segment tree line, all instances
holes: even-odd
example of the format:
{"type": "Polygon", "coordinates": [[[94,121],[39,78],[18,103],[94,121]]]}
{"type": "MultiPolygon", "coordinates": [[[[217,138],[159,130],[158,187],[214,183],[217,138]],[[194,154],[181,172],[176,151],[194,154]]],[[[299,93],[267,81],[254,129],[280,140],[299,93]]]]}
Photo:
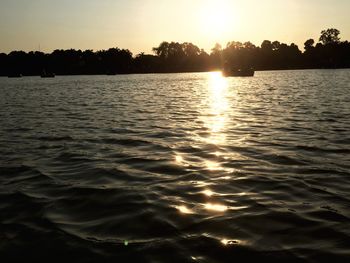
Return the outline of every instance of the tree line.
{"type": "Polygon", "coordinates": [[[125,74],[130,73],[159,73],[182,72],[198,72],[220,70],[225,66],[233,68],[244,68],[251,67],[257,70],[309,69],[314,68],[350,68],[350,42],[340,40],[339,30],[332,28],[322,31],[317,43],[312,39],[307,40],[304,45],[304,53],[293,43],[289,45],[278,41],[264,40],[260,46],[256,46],[250,42],[243,43],[235,41],[229,42],[224,48],[217,43],[209,54],[192,43],[163,42],[157,47],[153,48],[154,54],[141,53],[135,56],[127,49],[112,48],[95,52],[91,50],[56,50],[49,54],[36,51],[29,52],[19,51],[14,51],[8,54],[0,53],[0,75],[5,76],[13,74],[34,75],[40,75],[43,71],[55,73],[59,75],[125,74]]]}

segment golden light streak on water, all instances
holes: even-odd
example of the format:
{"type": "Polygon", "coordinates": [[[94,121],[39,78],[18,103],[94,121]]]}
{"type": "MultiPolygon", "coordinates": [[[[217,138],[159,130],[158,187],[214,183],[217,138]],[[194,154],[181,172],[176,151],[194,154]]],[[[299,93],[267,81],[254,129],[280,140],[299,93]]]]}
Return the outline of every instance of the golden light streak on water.
{"type": "Polygon", "coordinates": [[[211,196],[215,193],[209,189],[205,189],[207,190],[202,191],[203,194],[210,197],[211,196]]]}
{"type": "Polygon", "coordinates": [[[212,161],[205,161],[205,165],[208,170],[222,170],[222,168],[219,163],[212,161]]]}
{"type": "Polygon", "coordinates": [[[175,161],[180,164],[184,161],[182,156],[178,155],[175,156],[175,161]]]}
{"type": "Polygon", "coordinates": [[[236,245],[240,243],[238,240],[230,240],[225,238],[220,241],[224,246],[231,245],[236,245]]]}
{"type": "Polygon", "coordinates": [[[223,212],[227,211],[228,207],[224,205],[219,204],[207,203],[208,204],[204,204],[206,205],[204,206],[206,210],[209,210],[219,212],[223,212]]]}
{"type": "MultiPolygon", "coordinates": [[[[211,144],[219,146],[226,144],[226,133],[225,131],[227,122],[229,106],[227,98],[226,99],[228,86],[227,79],[223,77],[220,72],[210,72],[208,79],[208,84],[207,97],[203,103],[203,115],[201,119],[209,132],[209,136],[201,136],[200,139],[203,142],[207,144],[211,144]]],[[[211,160],[206,160],[205,164],[208,170],[226,170],[219,163],[211,160]]],[[[217,152],[218,151],[212,153],[217,156],[221,156],[223,155],[217,152]]]]}
{"type": "Polygon", "coordinates": [[[194,211],[183,205],[179,206],[176,206],[176,210],[177,208],[181,213],[186,214],[193,214],[194,212],[194,211]]]}

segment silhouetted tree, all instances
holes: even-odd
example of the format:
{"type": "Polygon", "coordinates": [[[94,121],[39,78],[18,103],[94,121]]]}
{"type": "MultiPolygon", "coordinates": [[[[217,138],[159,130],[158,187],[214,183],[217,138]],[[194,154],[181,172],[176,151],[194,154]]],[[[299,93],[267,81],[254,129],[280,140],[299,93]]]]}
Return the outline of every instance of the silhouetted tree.
{"type": "Polygon", "coordinates": [[[169,43],[167,42],[162,42],[158,47],[154,47],[152,50],[156,53],[155,54],[161,58],[167,58],[168,56],[169,43]]]}
{"type": "Polygon", "coordinates": [[[281,45],[282,44],[278,41],[273,41],[275,42],[272,42],[271,46],[272,44],[272,50],[276,51],[279,50],[279,49],[281,45]]]}
{"type": "Polygon", "coordinates": [[[218,43],[216,43],[214,47],[211,50],[210,59],[210,63],[212,67],[211,69],[213,70],[217,70],[221,69],[222,66],[224,62],[223,63],[222,52],[222,46],[218,43]]]}
{"type": "Polygon", "coordinates": [[[329,29],[321,31],[321,35],[319,41],[323,44],[325,45],[335,43],[339,43],[340,39],[338,36],[339,36],[340,32],[339,30],[332,28],[329,29]]]}
{"type": "Polygon", "coordinates": [[[315,42],[313,39],[309,39],[304,43],[304,47],[305,51],[308,51],[312,49],[313,48],[315,47],[313,46],[315,42]]]}
{"type": "Polygon", "coordinates": [[[133,61],[133,71],[136,72],[140,73],[144,73],[161,72],[161,62],[158,56],[150,55],[142,53],[141,53],[137,55],[133,61]]]}
{"type": "Polygon", "coordinates": [[[207,68],[206,64],[207,64],[208,55],[204,51],[199,49],[198,47],[191,43],[186,42],[181,44],[177,42],[163,42],[157,47],[152,49],[159,58],[162,65],[162,72],[182,72],[186,71],[190,72],[195,71],[202,71],[207,68]]]}
{"type": "Polygon", "coordinates": [[[154,72],[187,72],[217,70],[227,67],[236,68],[253,67],[258,70],[317,68],[339,68],[350,67],[350,43],[346,41],[340,41],[339,30],[333,28],[321,31],[320,42],[316,44],[313,39],[308,39],[304,44],[303,54],[294,43],[290,45],[276,41],[264,40],[259,48],[250,42],[229,41],[224,49],[220,44],[216,44],[209,54],[192,43],[187,42],[181,43],[164,41],[157,47],[153,48],[154,55],[141,53],[133,57],[131,52],[126,49],[113,48],[97,51],[87,50],[83,51],[71,49],[67,50],[55,50],[50,54],[45,54],[41,52],[35,52],[13,51],[8,54],[0,53],[0,76],[21,74],[26,75],[40,75],[44,69],[47,72],[54,72],[58,75],[91,74],[149,73],[154,72]]]}
{"type": "Polygon", "coordinates": [[[267,40],[264,40],[261,45],[261,49],[266,52],[268,52],[272,50],[273,49],[273,45],[272,45],[271,41],[267,40]]]}

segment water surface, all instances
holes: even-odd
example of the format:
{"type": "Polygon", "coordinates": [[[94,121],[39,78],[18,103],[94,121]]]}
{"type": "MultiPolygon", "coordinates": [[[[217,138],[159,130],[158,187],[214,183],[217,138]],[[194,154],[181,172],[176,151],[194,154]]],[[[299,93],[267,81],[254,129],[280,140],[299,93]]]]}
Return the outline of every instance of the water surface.
{"type": "Polygon", "coordinates": [[[350,262],[350,70],[310,70],[294,71],[257,72],[255,78],[224,78],[218,73],[100,76],[71,76],[42,79],[35,77],[16,79],[0,78],[0,260],[7,262],[23,259],[50,262],[69,260],[84,262],[120,261],[139,262],[232,262],[240,260],[279,262],[350,262]]]}

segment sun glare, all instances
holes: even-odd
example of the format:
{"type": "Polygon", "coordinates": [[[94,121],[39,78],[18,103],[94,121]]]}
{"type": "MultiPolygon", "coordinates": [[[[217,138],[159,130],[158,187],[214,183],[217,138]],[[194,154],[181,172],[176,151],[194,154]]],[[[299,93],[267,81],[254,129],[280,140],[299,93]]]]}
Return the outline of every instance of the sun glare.
{"type": "Polygon", "coordinates": [[[185,214],[192,214],[193,212],[192,210],[183,205],[175,207],[182,213],[185,214]]]}
{"type": "Polygon", "coordinates": [[[227,0],[205,0],[199,9],[199,26],[201,30],[206,37],[212,40],[219,41],[229,36],[230,32],[232,32],[237,23],[237,17],[234,11],[234,8],[231,3],[227,0]]]}

